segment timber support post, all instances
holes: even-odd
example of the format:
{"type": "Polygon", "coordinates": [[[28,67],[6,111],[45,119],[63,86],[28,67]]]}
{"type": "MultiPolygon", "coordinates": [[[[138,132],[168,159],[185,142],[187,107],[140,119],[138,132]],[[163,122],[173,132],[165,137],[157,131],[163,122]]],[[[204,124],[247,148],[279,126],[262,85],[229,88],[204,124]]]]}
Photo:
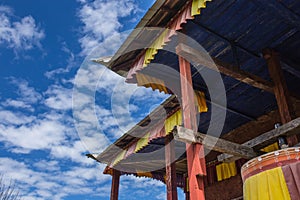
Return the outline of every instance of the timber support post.
{"type": "Polygon", "coordinates": [[[175,151],[174,144],[173,135],[171,132],[170,134],[166,136],[165,143],[165,152],[166,172],[166,178],[167,196],[167,200],[176,200],[178,199],[177,192],[177,181],[176,174],[175,155],[175,151]]]}
{"type": "Polygon", "coordinates": [[[119,189],[120,175],[121,175],[120,171],[116,170],[117,169],[112,169],[112,178],[111,193],[110,200],[118,200],[119,189]]]}
{"type": "Polygon", "coordinates": [[[183,179],[184,177],[184,186],[185,200],[189,200],[190,198],[189,193],[188,189],[189,191],[188,184],[188,174],[184,174],[183,179]]]}
{"type": "MultiPolygon", "coordinates": [[[[186,143],[186,150],[187,158],[188,172],[189,188],[190,200],[205,200],[204,187],[204,181],[203,176],[206,175],[206,167],[204,153],[204,147],[200,144],[190,144],[186,143]]],[[[198,129],[196,117],[196,112],[194,100],[194,92],[192,83],[191,66],[189,62],[182,57],[178,55],[179,62],[180,74],[182,105],[183,119],[184,127],[192,130],[196,132],[198,129]]]]}
{"type": "MultiPolygon", "coordinates": [[[[274,92],[277,102],[282,124],[285,124],[289,122],[294,118],[295,118],[295,114],[293,108],[290,98],[289,92],[287,86],[283,73],[280,62],[279,54],[272,49],[264,49],[263,51],[263,55],[267,63],[270,76],[274,84],[274,92]]],[[[298,140],[296,135],[287,138],[289,146],[293,146],[298,143],[298,140]]]]}

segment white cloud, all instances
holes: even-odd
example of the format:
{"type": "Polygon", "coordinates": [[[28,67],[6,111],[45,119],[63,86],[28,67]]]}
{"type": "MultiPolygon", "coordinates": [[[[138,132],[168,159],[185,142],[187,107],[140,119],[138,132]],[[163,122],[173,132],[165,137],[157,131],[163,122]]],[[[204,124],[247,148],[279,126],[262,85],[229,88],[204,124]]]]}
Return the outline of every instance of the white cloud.
{"type": "Polygon", "coordinates": [[[44,31],[36,25],[35,19],[31,16],[26,16],[20,19],[20,21],[13,21],[14,19],[13,12],[11,8],[6,6],[0,6],[0,44],[4,44],[8,48],[15,50],[13,51],[28,50],[34,47],[41,47],[40,41],[45,37],[44,31]]]}
{"type": "MultiPolygon", "coordinates": [[[[21,199],[30,200],[60,200],[69,195],[82,195],[86,194],[91,196],[98,195],[97,193],[99,185],[106,184],[110,177],[99,172],[104,171],[104,166],[99,164],[87,167],[78,166],[63,170],[60,168],[54,169],[50,172],[43,169],[34,170],[28,163],[5,157],[0,157],[0,171],[4,174],[7,181],[11,179],[15,181],[16,185],[16,189],[20,191],[21,199]]],[[[41,167],[48,167],[45,163],[49,161],[41,160],[37,165],[41,167]]],[[[50,166],[52,162],[56,166],[56,161],[50,161],[49,160],[50,166]]],[[[104,195],[108,196],[108,192],[104,195]]]]}
{"type": "Polygon", "coordinates": [[[13,78],[9,78],[10,81],[13,85],[17,86],[17,93],[19,97],[17,99],[13,99],[17,101],[21,101],[26,105],[30,105],[34,104],[38,102],[42,99],[42,95],[38,92],[33,87],[29,86],[29,84],[26,80],[13,78]]]}
{"type": "Polygon", "coordinates": [[[6,101],[1,104],[5,107],[12,107],[20,109],[22,109],[20,108],[25,109],[30,111],[34,111],[33,110],[32,106],[25,103],[24,101],[11,99],[7,99],[6,101]]]}
{"type": "Polygon", "coordinates": [[[89,133],[78,138],[78,136],[71,119],[70,116],[53,112],[47,112],[36,116],[32,115],[27,116],[27,115],[16,113],[6,110],[0,110],[0,140],[6,147],[8,152],[28,154],[35,150],[49,151],[51,157],[57,159],[66,160],[70,160],[76,163],[91,165],[94,161],[86,159],[85,155],[88,151],[88,149],[93,148],[98,153],[104,150],[109,144],[109,142],[103,134],[97,132],[89,133]]]}
{"type": "MultiPolygon", "coordinates": [[[[77,94],[78,99],[74,99],[74,103],[80,105],[79,114],[82,120],[76,128],[84,133],[79,139],[70,115],[71,101],[71,90],[63,85],[59,85],[55,75],[63,73],[69,73],[75,62],[75,55],[63,44],[63,51],[69,55],[66,67],[44,73],[46,77],[57,81],[54,85],[48,87],[47,91],[38,91],[25,80],[11,78],[10,81],[17,86],[17,97],[8,99],[0,103],[4,107],[0,113],[0,143],[7,148],[3,151],[15,153],[15,159],[0,157],[0,170],[7,176],[16,180],[24,200],[60,200],[73,195],[95,195],[108,198],[110,190],[110,176],[101,174],[105,166],[85,157],[88,148],[96,151],[90,153],[99,153],[110,144],[105,134],[98,131],[103,128],[105,132],[111,132],[116,137],[125,132],[113,127],[119,125],[123,129],[129,129],[133,124],[128,122],[125,115],[120,116],[119,124],[115,122],[113,113],[103,105],[97,105],[93,106],[94,98],[90,91],[106,90],[101,94],[105,100],[120,79],[116,74],[109,73],[98,65],[89,63],[89,66],[82,71],[82,76],[77,79],[77,83],[81,90],[77,94]],[[32,110],[31,114],[10,111],[11,107],[32,110]],[[27,153],[32,155],[17,155],[17,153],[27,153]],[[39,114],[33,113],[34,107],[39,114]],[[32,156],[34,160],[26,160],[32,156]],[[41,152],[43,158],[39,157],[41,152]]],[[[132,0],[116,1],[98,0],[92,1],[80,0],[81,6],[78,15],[83,24],[82,35],[79,41],[82,48],[82,54],[87,54],[93,48],[100,44],[104,46],[97,54],[102,55],[110,55],[116,50],[124,39],[125,35],[119,33],[121,27],[120,18],[128,16],[138,8],[132,0]]],[[[12,10],[8,7],[0,6],[0,44],[4,44],[15,51],[31,49],[40,46],[40,42],[44,37],[44,32],[30,15],[26,17],[15,20],[12,10]]],[[[121,184],[124,194],[132,192],[132,185],[137,185],[139,190],[154,186],[159,188],[163,184],[148,179],[125,179],[121,184]]],[[[123,114],[127,113],[127,109],[119,106],[115,109],[123,114]]],[[[130,104],[128,108],[137,111],[139,106],[130,104]]],[[[146,93],[140,92],[140,97],[145,98],[146,93]]],[[[124,95],[130,95],[125,88],[124,95]]],[[[159,190],[155,188],[150,192],[159,190]]],[[[153,196],[148,193],[148,197],[153,196]]]]}
{"type": "Polygon", "coordinates": [[[120,33],[120,29],[122,28],[122,24],[120,22],[120,18],[128,16],[134,12],[135,12],[139,9],[132,0],[122,0],[124,1],[113,0],[109,1],[105,0],[95,0],[95,1],[88,3],[85,1],[81,1],[82,6],[78,14],[81,21],[84,25],[82,31],[84,35],[79,41],[83,50],[82,51],[83,54],[86,55],[90,53],[92,49],[93,49],[101,44],[105,48],[99,53],[103,56],[112,54],[121,44],[124,39],[125,39],[124,35],[120,33]]]}
{"type": "Polygon", "coordinates": [[[68,131],[68,127],[66,127],[58,121],[50,120],[44,118],[40,119],[38,118],[28,124],[22,124],[18,126],[0,124],[0,133],[1,137],[0,141],[4,142],[11,147],[13,152],[29,152],[32,150],[43,150],[51,148],[53,146],[59,145],[61,141],[65,140],[65,132],[68,131]]]}
{"type": "Polygon", "coordinates": [[[7,110],[0,110],[0,125],[3,124],[20,125],[31,123],[34,119],[34,117],[32,116],[27,116],[23,114],[18,112],[14,112],[7,110]]]}
{"type": "Polygon", "coordinates": [[[99,153],[109,145],[109,141],[104,134],[100,133],[94,129],[87,131],[91,123],[98,125],[97,118],[95,121],[91,120],[93,116],[89,104],[92,99],[90,98],[85,99],[86,95],[79,96],[81,102],[85,103],[84,110],[79,114],[83,114],[85,121],[88,125],[82,123],[80,127],[84,133],[83,135],[78,134],[75,128],[72,117],[70,116],[69,111],[72,107],[72,90],[57,84],[51,85],[43,95],[39,93],[24,80],[10,78],[11,83],[17,86],[17,95],[16,99],[9,99],[17,105],[25,105],[46,108],[44,112],[38,114],[34,113],[29,113],[9,110],[10,108],[7,104],[7,100],[3,103],[4,107],[0,109],[0,142],[3,142],[9,151],[16,153],[29,153],[35,150],[49,151],[52,158],[63,159],[67,159],[77,163],[86,164],[91,164],[91,160],[85,159],[85,155],[89,149],[99,153]]]}
{"type": "Polygon", "coordinates": [[[44,101],[45,105],[46,105],[51,108],[61,110],[67,110],[72,108],[72,90],[70,89],[68,89],[59,85],[54,85],[50,86],[46,92],[45,91],[46,98],[44,101]]]}
{"type": "Polygon", "coordinates": [[[86,159],[86,157],[85,155],[87,151],[83,144],[81,140],[76,140],[78,141],[73,141],[71,144],[67,145],[68,144],[62,145],[56,145],[51,147],[51,151],[50,153],[53,158],[65,159],[69,159],[77,163],[85,164],[89,165],[94,163],[95,161],[90,159],[86,159]]]}
{"type": "Polygon", "coordinates": [[[39,161],[33,164],[33,166],[37,168],[40,171],[59,171],[61,169],[59,165],[59,162],[58,161],[50,160],[39,160],[39,161]]]}

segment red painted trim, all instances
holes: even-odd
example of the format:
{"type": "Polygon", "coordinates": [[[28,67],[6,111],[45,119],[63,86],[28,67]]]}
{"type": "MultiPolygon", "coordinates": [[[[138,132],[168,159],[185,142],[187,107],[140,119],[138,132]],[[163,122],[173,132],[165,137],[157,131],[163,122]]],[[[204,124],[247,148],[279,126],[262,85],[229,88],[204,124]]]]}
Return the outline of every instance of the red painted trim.
{"type": "Polygon", "coordinates": [[[166,172],[166,176],[167,196],[167,200],[176,200],[178,199],[177,190],[176,170],[175,159],[175,152],[173,136],[172,134],[168,134],[170,135],[166,136],[165,143],[165,152],[166,172]]]}
{"type": "MultiPolygon", "coordinates": [[[[190,200],[205,200],[204,191],[204,184],[203,175],[206,174],[204,153],[203,148],[201,144],[186,144],[186,149],[188,169],[189,185],[190,200]]],[[[192,130],[197,131],[198,127],[197,126],[196,116],[196,112],[194,100],[194,92],[192,84],[191,68],[190,63],[183,58],[179,56],[180,75],[181,85],[182,106],[183,114],[184,127],[192,130]]]]}

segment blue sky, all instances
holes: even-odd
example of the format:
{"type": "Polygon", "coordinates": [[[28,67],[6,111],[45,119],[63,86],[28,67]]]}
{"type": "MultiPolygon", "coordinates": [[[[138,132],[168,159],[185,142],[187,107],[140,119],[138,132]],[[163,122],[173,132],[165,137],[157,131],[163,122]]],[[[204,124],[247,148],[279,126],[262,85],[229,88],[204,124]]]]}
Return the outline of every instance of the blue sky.
{"type": "MultiPolygon", "coordinates": [[[[102,66],[90,62],[90,58],[113,55],[127,35],[122,32],[132,29],[152,4],[154,0],[96,0],[60,1],[12,0],[0,0],[0,137],[0,172],[8,180],[13,178],[24,200],[95,199],[109,199],[111,177],[102,174],[104,166],[84,157],[86,153],[99,153],[113,141],[148,113],[153,106],[161,101],[165,96],[149,89],[138,89],[133,85],[123,85],[123,79],[107,70],[102,66]],[[74,98],[73,89],[75,84],[78,87],[84,86],[95,93],[76,93],[74,98]],[[74,112],[73,101],[76,108],[74,112]]],[[[165,199],[165,187],[162,183],[148,179],[127,176],[121,178],[120,199],[165,199]]]]}

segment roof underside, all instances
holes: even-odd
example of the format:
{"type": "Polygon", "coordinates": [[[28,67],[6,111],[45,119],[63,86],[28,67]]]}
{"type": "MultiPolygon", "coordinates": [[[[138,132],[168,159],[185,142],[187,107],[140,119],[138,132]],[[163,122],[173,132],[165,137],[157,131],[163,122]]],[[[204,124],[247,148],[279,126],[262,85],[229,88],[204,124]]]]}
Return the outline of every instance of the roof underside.
{"type": "MultiPolygon", "coordinates": [[[[185,34],[194,39],[206,49],[210,55],[224,62],[237,66],[246,71],[256,75],[266,80],[270,80],[265,60],[261,56],[262,49],[269,47],[274,48],[281,56],[282,65],[289,89],[294,93],[300,95],[300,25],[300,2],[297,0],[284,0],[280,1],[270,0],[219,0],[208,3],[206,9],[202,10],[201,15],[196,16],[194,20],[189,20],[184,26],[185,34]]],[[[226,90],[227,108],[219,107],[219,112],[226,111],[226,119],[222,134],[228,133],[246,123],[252,121],[265,114],[277,109],[276,101],[273,94],[261,90],[240,82],[230,77],[222,75],[226,90]]],[[[150,11],[155,13],[145,26],[166,26],[171,17],[183,6],[185,1],[168,1],[162,5],[160,10],[150,11]]],[[[211,109],[210,97],[207,87],[200,74],[193,68],[193,80],[194,88],[205,92],[207,99],[209,113],[202,113],[199,125],[199,131],[205,133],[209,125],[211,117],[211,109]]],[[[114,62],[110,63],[110,67],[115,71],[123,70],[128,71],[135,59],[144,49],[140,49],[126,54],[117,58],[114,62]]],[[[152,62],[166,65],[178,71],[178,57],[174,54],[161,49],[152,62]]],[[[164,74],[164,70],[159,70],[156,66],[151,64],[141,72],[154,75],[159,78],[163,79],[169,74],[164,74]]],[[[160,148],[164,145],[163,140],[156,140],[140,151],[150,152],[160,148]]],[[[143,36],[140,32],[133,42],[131,37],[125,43],[120,51],[143,40],[143,36]]],[[[129,144],[135,138],[129,138],[125,135],[115,143],[122,148],[129,144]]],[[[182,173],[187,170],[184,161],[185,154],[177,164],[182,173]]],[[[101,156],[111,157],[114,153],[106,151],[101,156]]],[[[129,159],[120,162],[120,165],[125,162],[129,163],[134,156],[129,159]]],[[[142,167],[153,164],[145,161],[142,167]]],[[[170,107],[177,109],[179,105],[175,104],[170,107]]],[[[182,144],[177,143],[178,149],[182,148],[182,144]]],[[[203,68],[202,74],[209,69],[203,68]]],[[[176,35],[171,39],[176,42],[176,35]]],[[[163,159],[154,162],[164,162],[164,157],[163,159]]],[[[219,123],[217,119],[211,123],[219,123]]],[[[179,80],[177,76],[173,80],[179,80]]],[[[133,167],[140,167],[136,165],[133,167]]]]}

